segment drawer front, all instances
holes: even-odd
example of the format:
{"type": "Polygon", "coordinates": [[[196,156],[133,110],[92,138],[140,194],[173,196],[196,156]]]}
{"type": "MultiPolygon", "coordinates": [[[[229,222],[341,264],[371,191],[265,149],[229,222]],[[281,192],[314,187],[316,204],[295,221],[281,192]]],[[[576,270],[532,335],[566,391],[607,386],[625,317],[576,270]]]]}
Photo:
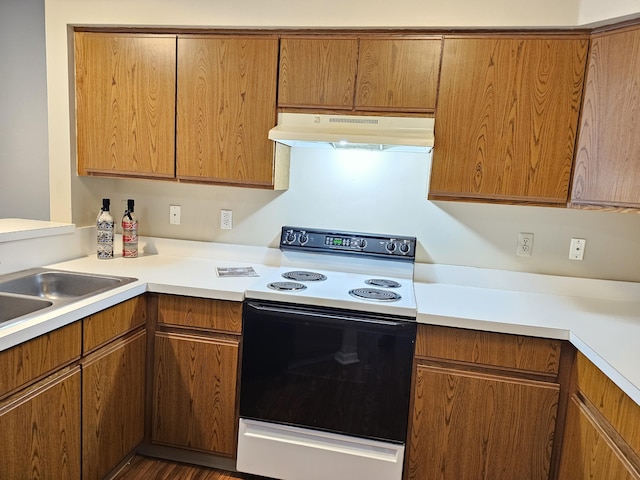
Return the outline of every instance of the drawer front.
{"type": "Polygon", "coordinates": [[[416,347],[416,357],[440,359],[464,363],[514,370],[556,375],[559,367],[561,345],[561,341],[523,336],[471,330],[427,325],[419,325],[416,347]]]}
{"type": "Polygon", "coordinates": [[[139,296],[126,301],[87,317],[83,321],[84,330],[83,337],[83,353],[87,353],[132,330],[146,322],[146,302],[144,296],[139,296]]]}
{"type": "Polygon", "coordinates": [[[158,299],[158,322],[162,324],[174,325],[195,328],[199,328],[232,333],[241,333],[242,321],[242,304],[238,302],[208,299],[193,297],[166,295],[161,295],[158,299]]]}
{"type": "Polygon", "coordinates": [[[81,322],[76,322],[13,347],[0,353],[0,397],[45,375],[54,371],[80,357],[81,351],[81,322]]]}

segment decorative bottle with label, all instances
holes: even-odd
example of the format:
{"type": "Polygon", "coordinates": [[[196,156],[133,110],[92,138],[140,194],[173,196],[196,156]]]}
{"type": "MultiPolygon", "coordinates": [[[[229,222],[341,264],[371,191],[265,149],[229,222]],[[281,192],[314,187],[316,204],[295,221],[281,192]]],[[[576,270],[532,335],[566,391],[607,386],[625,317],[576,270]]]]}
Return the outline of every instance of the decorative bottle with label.
{"type": "Polygon", "coordinates": [[[127,209],[124,214],[122,220],[122,231],[123,253],[123,258],[134,258],[138,256],[138,221],[134,213],[134,200],[129,198],[127,209]]]}
{"type": "Polygon", "coordinates": [[[110,207],[110,199],[105,197],[102,201],[102,206],[97,218],[97,259],[109,259],[113,258],[114,250],[114,223],[113,218],[109,211],[110,207]]]}

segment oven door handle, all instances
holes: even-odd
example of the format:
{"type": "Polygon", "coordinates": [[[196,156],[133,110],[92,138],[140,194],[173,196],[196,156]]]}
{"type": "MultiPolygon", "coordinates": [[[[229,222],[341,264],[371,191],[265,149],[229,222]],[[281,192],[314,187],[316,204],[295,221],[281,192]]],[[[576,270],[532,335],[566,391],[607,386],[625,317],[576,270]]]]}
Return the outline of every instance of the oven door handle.
{"type": "Polygon", "coordinates": [[[347,313],[343,315],[318,311],[314,311],[309,309],[297,308],[294,306],[283,306],[273,305],[250,301],[245,301],[245,306],[256,310],[263,314],[282,315],[304,317],[310,321],[326,323],[334,323],[355,322],[370,324],[382,327],[397,328],[409,328],[414,327],[415,321],[411,320],[395,320],[391,318],[378,317],[374,315],[364,315],[360,312],[351,314],[347,313]]]}

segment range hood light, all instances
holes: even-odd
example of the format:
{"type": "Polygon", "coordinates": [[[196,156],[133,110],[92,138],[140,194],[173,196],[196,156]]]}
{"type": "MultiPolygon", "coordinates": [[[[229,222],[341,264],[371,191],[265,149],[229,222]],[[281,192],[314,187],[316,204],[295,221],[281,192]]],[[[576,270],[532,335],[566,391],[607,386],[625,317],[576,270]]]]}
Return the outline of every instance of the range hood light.
{"type": "Polygon", "coordinates": [[[431,152],[434,139],[433,135],[434,119],[423,117],[382,117],[347,115],[280,113],[278,117],[278,125],[269,131],[269,139],[293,147],[319,147],[339,149],[355,149],[375,151],[431,152]]]}

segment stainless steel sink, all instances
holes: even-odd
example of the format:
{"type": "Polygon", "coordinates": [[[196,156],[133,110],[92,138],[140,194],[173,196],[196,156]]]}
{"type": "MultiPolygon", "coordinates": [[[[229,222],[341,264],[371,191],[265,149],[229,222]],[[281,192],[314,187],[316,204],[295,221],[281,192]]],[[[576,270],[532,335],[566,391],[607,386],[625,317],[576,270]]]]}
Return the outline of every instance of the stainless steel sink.
{"type": "Polygon", "coordinates": [[[120,286],[136,281],[137,278],[79,273],[41,268],[37,268],[0,276],[0,325],[5,326],[7,322],[14,320],[18,321],[37,313],[41,310],[54,308],[87,298],[120,286]]]}
{"type": "Polygon", "coordinates": [[[45,271],[30,274],[0,283],[0,292],[12,293],[35,296],[50,300],[76,298],[106,290],[123,284],[122,278],[99,276],[58,271],[45,271]]]}
{"type": "Polygon", "coordinates": [[[5,322],[43,309],[54,305],[51,301],[35,298],[12,295],[6,295],[0,294],[0,323],[5,322]]]}

